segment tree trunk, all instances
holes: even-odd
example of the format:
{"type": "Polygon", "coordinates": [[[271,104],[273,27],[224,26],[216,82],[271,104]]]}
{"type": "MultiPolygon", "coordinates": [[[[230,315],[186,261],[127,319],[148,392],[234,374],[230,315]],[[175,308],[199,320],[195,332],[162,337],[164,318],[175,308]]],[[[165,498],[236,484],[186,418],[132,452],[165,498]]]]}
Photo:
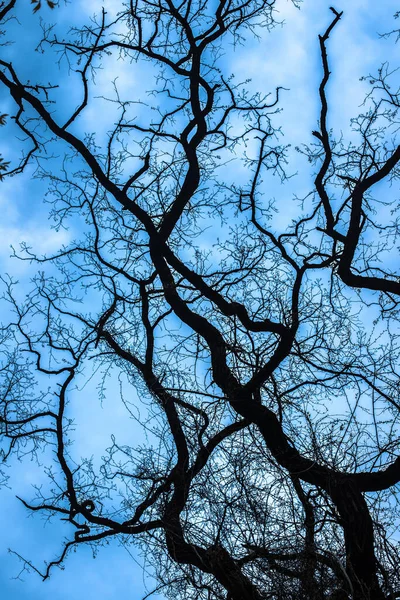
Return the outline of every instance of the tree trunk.
{"type": "Polygon", "coordinates": [[[351,482],[347,481],[339,484],[330,490],[331,497],[336,505],[341,518],[344,532],[346,551],[346,567],[353,589],[353,600],[384,600],[385,596],[379,584],[377,573],[377,565],[374,552],[374,537],[372,520],[365,500],[361,492],[351,482]]]}

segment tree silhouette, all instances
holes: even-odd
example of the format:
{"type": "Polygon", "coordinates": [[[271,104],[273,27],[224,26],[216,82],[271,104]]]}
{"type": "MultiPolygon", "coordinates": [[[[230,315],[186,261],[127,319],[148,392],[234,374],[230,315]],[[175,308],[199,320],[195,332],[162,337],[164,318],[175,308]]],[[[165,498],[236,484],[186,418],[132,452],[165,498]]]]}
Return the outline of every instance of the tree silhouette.
{"type": "MultiPolygon", "coordinates": [[[[151,559],[160,588],[167,597],[242,600],[313,598],[385,599],[400,596],[396,492],[400,478],[399,432],[398,325],[400,282],[393,257],[399,235],[395,188],[399,174],[398,117],[399,99],[388,64],[368,78],[371,90],[347,140],[329,130],[327,86],[330,74],[327,45],[343,14],[331,7],[332,21],[319,39],[321,57],[320,112],[312,140],[297,150],[308,159],[314,174],[313,188],[297,209],[289,209],[285,197],[270,202],[266,182],[271,175],[286,180],[291,152],[283,142],[276,121],[282,91],[252,93],[223,73],[223,48],[274,27],[274,1],[253,0],[131,0],[113,18],[103,9],[87,26],[74,28],[67,38],[44,26],[40,50],[55,50],[81,84],[81,101],[67,117],[55,108],[56,86],[23,81],[10,62],[1,59],[0,82],[14,102],[13,120],[26,137],[22,161],[7,171],[13,176],[36,160],[36,176],[47,181],[56,228],[79,219],[81,237],[52,256],[39,256],[26,245],[18,258],[40,265],[32,290],[21,303],[12,280],[4,277],[4,299],[14,316],[2,327],[3,347],[1,425],[4,460],[12,454],[38,454],[50,446],[55,464],[47,470],[51,485],[32,500],[21,499],[27,509],[63,518],[76,531],[59,556],[47,566],[43,578],[64,561],[71,547],[100,544],[112,536],[135,542],[151,559]],[[72,458],[73,418],[68,407],[71,397],[86,398],[79,386],[99,367],[105,375],[98,396],[111,395],[148,434],[148,444],[121,444],[115,431],[101,466],[72,458]],[[103,142],[91,134],[79,135],[79,119],[93,100],[94,81],[100,66],[111,59],[158,69],[149,102],[123,96],[116,80],[110,105],[118,116],[103,142]],[[274,211],[293,211],[292,226],[280,232],[271,221],[274,211]],[[122,387],[106,384],[112,371],[122,387]]],[[[16,2],[1,6],[0,18],[8,20],[16,2]]]]}

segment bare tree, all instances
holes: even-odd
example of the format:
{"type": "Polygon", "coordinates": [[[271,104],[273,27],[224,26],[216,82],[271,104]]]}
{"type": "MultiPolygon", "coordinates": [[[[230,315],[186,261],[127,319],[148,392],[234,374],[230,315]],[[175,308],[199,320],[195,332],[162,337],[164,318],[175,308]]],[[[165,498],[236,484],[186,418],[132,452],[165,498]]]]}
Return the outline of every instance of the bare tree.
{"type": "MultiPolygon", "coordinates": [[[[49,489],[22,501],[29,510],[60,517],[75,528],[75,535],[43,573],[44,579],[66,559],[69,549],[82,544],[100,544],[113,536],[143,548],[154,566],[160,589],[166,597],[243,600],[306,598],[384,599],[400,597],[397,490],[400,479],[399,430],[398,325],[400,282],[393,255],[398,243],[399,223],[396,211],[400,150],[397,144],[399,97],[386,64],[369,77],[371,88],[361,114],[354,118],[349,140],[329,130],[327,85],[330,77],[327,43],[343,14],[331,7],[332,21],[319,38],[321,56],[320,113],[311,142],[299,148],[314,170],[314,186],[293,213],[293,225],[279,233],[270,221],[274,211],[288,211],[286,199],[268,200],[267,177],[287,178],[291,151],[283,144],[277,120],[281,90],[251,93],[223,72],[223,48],[275,27],[274,0],[131,0],[113,18],[103,10],[86,26],[78,26],[66,36],[44,25],[40,50],[58,52],[61,66],[81,82],[81,101],[67,116],[57,108],[58,89],[52,84],[24,82],[11,63],[1,59],[0,82],[14,100],[13,120],[25,137],[22,161],[8,168],[8,175],[16,175],[34,161],[37,177],[47,181],[56,228],[79,222],[81,238],[52,256],[39,256],[25,245],[18,257],[41,266],[30,294],[20,303],[12,279],[4,278],[4,300],[15,315],[3,327],[1,426],[4,460],[13,452],[38,454],[47,445],[54,449],[49,489]],[[127,413],[149,433],[149,446],[120,444],[117,431],[99,469],[90,461],[76,462],[71,453],[73,421],[67,405],[81,382],[90,378],[96,364],[105,375],[99,393],[126,405],[127,413]],[[103,98],[117,117],[103,142],[91,134],[80,135],[79,119],[98,93],[94,92],[96,74],[101,64],[119,60],[159,70],[147,103],[125,96],[115,81],[113,98],[103,98]],[[121,393],[106,381],[111,371],[121,384],[121,393]],[[234,178],[234,168],[241,160],[243,167],[234,178]]],[[[16,3],[1,4],[0,19],[9,19],[16,3]]],[[[72,84],[65,75],[64,91],[72,84]]]]}

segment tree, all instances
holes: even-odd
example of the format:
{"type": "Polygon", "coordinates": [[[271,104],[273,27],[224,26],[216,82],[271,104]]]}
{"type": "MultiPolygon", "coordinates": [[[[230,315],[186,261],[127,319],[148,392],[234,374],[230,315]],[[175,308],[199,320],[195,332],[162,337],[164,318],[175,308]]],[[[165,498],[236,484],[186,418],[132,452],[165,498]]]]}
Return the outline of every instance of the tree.
{"type": "MultiPolygon", "coordinates": [[[[131,0],[109,16],[104,9],[85,27],[75,27],[67,37],[44,25],[40,51],[56,51],[72,76],[81,78],[81,101],[66,117],[65,100],[54,85],[25,82],[8,60],[1,60],[0,82],[13,99],[13,120],[26,137],[21,162],[10,167],[7,176],[17,174],[35,162],[36,176],[47,181],[56,228],[73,223],[82,236],[52,256],[41,256],[25,245],[18,257],[40,266],[31,291],[21,303],[13,279],[4,277],[4,300],[14,315],[3,326],[1,425],[4,457],[51,449],[48,490],[40,489],[33,500],[21,499],[27,509],[62,518],[76,530],[59,556],[46,567],[43,578],[64,561],[71,547],[101,544],[111,537],[135,543],[150,555],[161,588],[166,597],[243,600],[311,598],[385,599],[400,596],[397,492],[400,479],[399,430],[398,325],[400,282],[392,256],[399,234],[395,188],[399,175],[400,148],[397,144],[399,98],[393,73],[387,64],[368,77],[370,91],[348,137],[330,131],[328,122],[329,42],[343,15],[333,7],[328,27],[319,37],[321,67],[319,120],[310,140],[296,150],[313,171],[313,189],[294,209],[282,198],[270,201],[267,183],[271,177],[287,180],[293,151],[283,141],[277,119],[282,90],[251,92],[224,72],[223,48],[276,26],[275,1],[131,0]],[[99,469],[90,459],[79,463],[72,456],[73,422],[68,405],[95,368],[104,374],[98,398],[111,394],[148,433],[148,445],[121,444],[116,432],[99,469]],[[103,140],[80,132],[79,120],[95,98],[95,78],[101,65],[118,60],[158,71],[147,103],[125,96],[115,80],[113,98],[105,98],[116,120],[103,140]],[[293,211],[292,225],[281,232],[273,224],[274,211],[293,211]],[[121,387],[106,383],[110,372],[121,387]]],[[[2,6],[1,19],[10,18],[15,2],[2,6]]]]}

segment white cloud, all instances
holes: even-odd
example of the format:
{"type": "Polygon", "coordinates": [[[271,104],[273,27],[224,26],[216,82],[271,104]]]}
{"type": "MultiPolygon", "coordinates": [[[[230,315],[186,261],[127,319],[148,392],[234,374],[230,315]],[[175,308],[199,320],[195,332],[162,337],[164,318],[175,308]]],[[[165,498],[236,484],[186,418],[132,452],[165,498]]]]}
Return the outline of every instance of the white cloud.
{"type": "Polygon", "coordinates": [[[26,243],[38,256],[47,255],[58,250],[63,244],[67,244],[69,240],[69,234],[65,231],[56,232],[40,226],[32,224],[32,228],[22,228],[10,226],[5,223],[0,226],[0,238],[2,241],[0,249],[0,270],[12,274],[22,274],[32,270],[29,261],[22,261],[12,257],[12,247],[18,252],[21,242],[26,243]]]}

